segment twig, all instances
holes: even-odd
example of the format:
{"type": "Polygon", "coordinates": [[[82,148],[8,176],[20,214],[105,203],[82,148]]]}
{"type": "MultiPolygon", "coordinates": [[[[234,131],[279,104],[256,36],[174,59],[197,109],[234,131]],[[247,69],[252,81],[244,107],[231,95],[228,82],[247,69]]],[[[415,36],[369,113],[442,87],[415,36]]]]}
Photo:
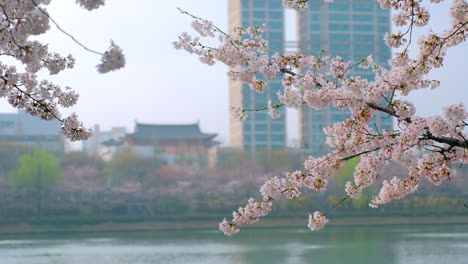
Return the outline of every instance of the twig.
{"type": "Polygon", "coordinates": [[[348,195],[344,197],[341,200],[335,204],[324,213],[323,212],[323,216],[326,216],[328,214],[341,204],[349,198],[351,197],[348,195]]]}
{"type": "Polygon", "coordinates": [[[55,20],[44,10],[34,1],[36,0],[31,0],[33,4],[37,7],[39,11],[49,18],[61,32],[72,39],[74,42],[86,50],[92,53],[94,53],[102,56],[103,54],[103,53],[93,50],[87,47],[76,39],[76,38],[61,28],[55,20]]]}

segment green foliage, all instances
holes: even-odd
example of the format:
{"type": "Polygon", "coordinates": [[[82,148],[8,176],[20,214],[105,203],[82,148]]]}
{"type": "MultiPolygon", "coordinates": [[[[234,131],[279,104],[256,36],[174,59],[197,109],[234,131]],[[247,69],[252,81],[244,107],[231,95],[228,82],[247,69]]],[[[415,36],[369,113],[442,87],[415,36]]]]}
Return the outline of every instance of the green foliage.
{"type": "Polygon", "coordinates": [[[25,154],[34,152],[32,151],[34,150],[30,147],[22,145],[6,142],[0,142],[0,175],[7,176],[12,170],[16,169],[17,161],[19,157],[25,154]]]}
{"type": "Polygon", "coordinates": [[[36,211],[37,213],[41,213],[44,190],[52,188],[63,179],[63,177],[58,159],[52,154],[40,149],[36,149],[33,153],[21,155],[18,159],[18,168],[10,173],[10,182],[14,189],[25,188],[34,191],[35,195],[29,198],[34,199],[36,211]]]}
{"type": "Polygon", "coordinates": [[[338,187],[343,189],[346,183],[346,182],[351,180],[354,173],[355,168],[359,162],[361,160],[357,157],[347,161],[345,165],[336,173],[334,177],[338,186],[338,187]]]}
{"type": "Polygon", "coordinates": [[[19,157],[17,162],[18,168],[10,173],[10,182],[14,188],[23,187],[32,187],[40,190],[49,188],[54,186],[61,181],[63,177],[58,159],[52,154],[40,149],[35,149],[32,153],[23,155],[19,157]]]}
{"type": "MultiPolygon", "coordinates": [[[[358,157],[352,159],[347,161],[345,165],[336,173],[334,177],[336,180],[337,188],[340,190],[344,190],[347,181],[353,181],[353,175],[356,167],[360,160],[358,157]]],[[[348,199],[351,200],[343,205],[348,206],[352,208],[359,209],[366,208],[371,199],[373,191],[371,187],[367,187],[362,191],[361,196],[355,199],[348,199]]]]}

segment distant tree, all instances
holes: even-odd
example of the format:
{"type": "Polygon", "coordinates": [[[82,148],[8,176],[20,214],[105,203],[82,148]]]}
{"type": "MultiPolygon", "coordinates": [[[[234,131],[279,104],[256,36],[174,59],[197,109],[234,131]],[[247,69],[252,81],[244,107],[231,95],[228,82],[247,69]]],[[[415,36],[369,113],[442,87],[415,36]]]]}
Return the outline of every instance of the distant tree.
{"type": "Polygon", "coordinates": [[[62,160],[61,161],[62,165],[64,168],[69,167],[91,167],[95,168],[99,170],[103,169],[104,165],[104,161],[100,157],[96,156],[90,156],[82,152],[76,151],[75,152],[71,152],[64,155],[62,160]]]}
{"type": "Polygon", "coordinates": [[[114,183],[119,183],[124,182],[130,180],[136,180],[142,182],[146,177],[150,175],[155,174],[161,165],[161,161],[159,159],[155,158],[144,157],[136,154],[130,151],[122,151],[124,152],[119,152],[114,155],[108,164],[109,173],[111,177],[111,181],[114,183]]]}
{"type": "Polygon", "coordinates": [[[7,176],[12,170],[16,169],[16,165],[18,158],[22,155],[33,152],[33,148],[23,145],[16,144],[8,142],[0,142],[0,175],[7,176]]]}
{"type": "Polygon", "coordinates": [[[268,172],[283,171],[288,170],[295,169],[299,168],[297,160],[298,160],[292,152],[286,151],[262,151],[255,154],[256,162],[263,168],[264,172],[268,172]]]}
{"type": "Polygon", "coordinates": [[[42,205],[42,199],[45,191],[57,185],[61,181],[63,177],[58,159],[52,154],[40,149],[36,149],[34,152],[20,156],[17,162],[19,167],[10,174],[10,182],[14,188],[26,188],[34,190],[36,203],[36,211],[40,213],[42,205]]]}
{"type": "Polygon", "coordinates": [[[223,149],[218,152],[217,167],[221,169],[229,169],[243,167],[250,167],[254,166],[254,162],[253,162],[251,157],[250,154],[244,151],[236,149],[223,149]]]}

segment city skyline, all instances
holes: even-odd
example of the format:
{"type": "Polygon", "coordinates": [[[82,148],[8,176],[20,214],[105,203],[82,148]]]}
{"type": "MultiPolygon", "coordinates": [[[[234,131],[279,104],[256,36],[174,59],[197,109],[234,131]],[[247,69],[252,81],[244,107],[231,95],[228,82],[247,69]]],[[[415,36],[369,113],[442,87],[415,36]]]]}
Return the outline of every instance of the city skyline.
{"type": "MultiPolygon", "coordinates": [[[[133,128],[135,121],[151,123],[192,123],[199,120],[204,131],[217,132],[225,145],[228,141],[229,121],[229,103],[228,80],[226,74],[227,68],[221,65],[208,66],[200,64],[197,58],[174,49],[171,44],[181,32],[190,31],[191,18],[180,14],[177,7],[212,21],[223,30],[228,30],[227,1],[196,1],[183,0],[158,2],[145,0],[132,7],[125,2],[113,2],[94,12],[89,12],[81,9],[72,1],[54,1],[48,10],[51,15],[63,28],[89,47],[103,51],[108,47],[110,38],[121,46],[126,56],[128,64],[125,69],[106,75],[99,75],[94,69],[100,58],[85,51],[51,25],[51,32],[42,38],[55,40],[48,46],[53,50],[66,55],[71,52],[77,60],[75,69],[66,71],[59,76],[46,77],[57,83],[70,86],[80,93],[78,104],[71,109],[66,109],[63,113],[77,112],[87,128],[99,123],[104,131],[114,126],[123,126],[130,130],[133,128]]],[[[424,116],[439,114],[444,105],[468,101],[468,93],[464,93],[463,86],[468,80],[463,66],[465,56],[468,52],[468,46],[462,45],[449,51],[443,68],[434,70],[428,77],[441,80],[441,87],[431,91],[417,91],[408,98],[414,100],[418,113],[424,116]]],[[[444,19],[450,3],[446,1],[436,5],[428,4],[432,16],[429,27],[423,29],[424,33],[430,27],[436,32],[443,30],[447,25],[444,19]]],[[[297,111],[288,109],[288,141],[294,138],[298,139],[297,111]]],[[[291,19],[292,11],[287,11],[285,15],[286,19],[286,41],[294,41],[295,29],[295,21],[291,19]]],[[[12,112],[5,101],[0,106],[0,112],[12,112]]],[[[414,34],[415,41],[421,33],[421,29],[415,29],[414,34]]],[[[411,54],[416,53],[413,47],[411,54]]]]}

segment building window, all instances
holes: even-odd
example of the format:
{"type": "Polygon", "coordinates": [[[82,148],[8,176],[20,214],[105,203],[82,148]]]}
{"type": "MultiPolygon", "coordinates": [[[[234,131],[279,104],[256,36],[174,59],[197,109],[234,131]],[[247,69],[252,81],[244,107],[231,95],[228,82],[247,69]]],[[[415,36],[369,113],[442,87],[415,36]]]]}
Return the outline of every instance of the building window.
{"type": "Polygon", "coordinates": [[[354,25],[353,26],[353,30],[356,31],[361,31],[370,32],[374,30],[373,25],[371,24],[356,24],[354,25]]]}
{"type": "Polygon", "coordinates": [[[267,139],[267,136],[264,134],[259,134],[255,135],[255,141],[258,143],[266,143],[267,139]]]}
{"type": "Polygon", "coordinates": [[[281,9],[282,11],[283,7],[281,1],[277,0],[278,1],[262,1],[264,2],[268,2],[270,10],[271,9],[281,9]]]}
{"type": "Polygon", "coordinates": [[[271,141],[276,142],[284,142],[285,138],[284,139],[284,135],[271,135],[271,141]]]}
{"type": "Polygon", "coordinates": [[[255,116],[255,120],[262,121],[266,121],[268,118],[266,113],[255,113],[254,116],[255,116]]]}
{"type": "Polygon", "coordinates": [[[285,128],[285,126],[281,124],[272,124],[271,126],[271,130],[274,132],[283,132],[285,128]]]}
{"type": "Polygon", "coordinates": [[[264,9],[265,5],[265,1],[261,0],[254,0],[253,3],[253,8],[255,8],[264,9]]]}
{"type": "Polygon", "coordinates": [[[372,3],[369,5],[356,4],[352,5],[352,10],[355,11],[373,11],[373,3],[372,3]]]}
{"type": "Polygon", "coordinates": [[[267,131],[267,125],[265,124],[256,124],[255,127],[255,131],[258,131],[263,132],[267,131]]]}
{"type": "Polygon", "coordinates": [[[329,16],[329,20],[334,21],[349,21],[350,19],[350,18],[349,14],[334,13],[330,13],[329,16]]]}
{"type": "Polygon", "coordinates": [[[283,13],[282,11],[280,12],[270,12],[269,14],[269,18],[272,19],[283,19],[283,13]]]}

